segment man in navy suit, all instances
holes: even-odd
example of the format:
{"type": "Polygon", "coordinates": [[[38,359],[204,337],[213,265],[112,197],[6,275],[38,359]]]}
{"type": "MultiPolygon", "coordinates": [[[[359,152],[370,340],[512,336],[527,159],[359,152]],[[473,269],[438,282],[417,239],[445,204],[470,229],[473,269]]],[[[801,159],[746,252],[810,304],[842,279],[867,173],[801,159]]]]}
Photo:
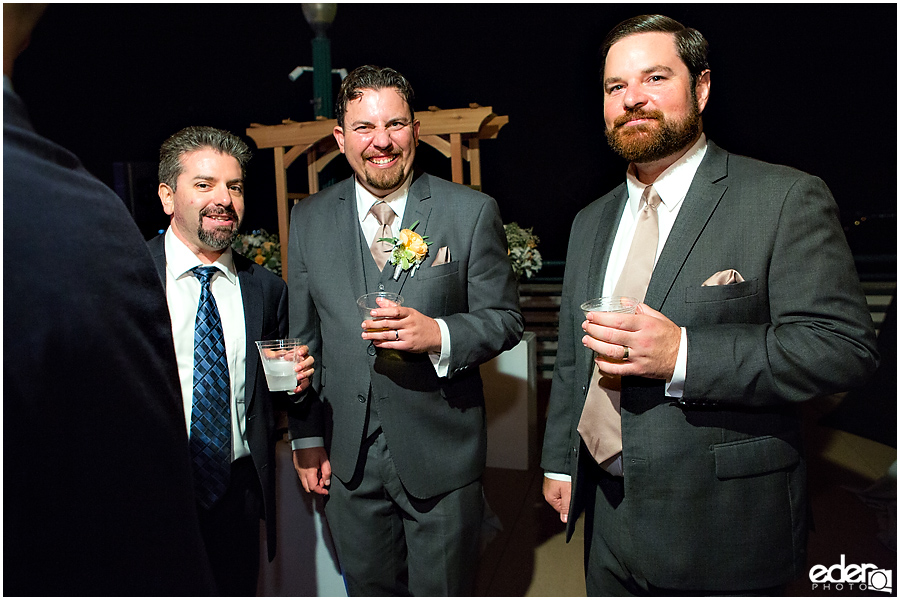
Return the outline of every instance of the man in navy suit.
{"type": "Polygon", "coordinates": [[[173,346],[164,293],[144,240],[121,200],[83,167],[76,156],[34,131],[22,100],[11,88],[12,67],[42,11],[41,6],[4,3],[3,198],[3,332],[4,512],[3,595],[11,596],[202,596],[216,593],[198,524],[173,346]]]}
{"type": "MultiPolygon", "coordinates": [[[[275,493],[275,457],[276,427],[273,400],[283,400],[290,413],[295,407],[285,394],[269,394],[255,341],[286,338],[287,328],[287,288],[283,280],[252,261],[230,250],[244,213],[244,172],[251,151],[241,139],[227,132],[209,127],[189,127],[168,138],[161,147],[158,192],[164,211],[172,217],[168,230],[148,243],[165,287],[172,324],[185,418],[191,432],[192,451],[202,438],[193,427],[202,412],[194,398],[195,353],[195,325],[201,293],[201,281],[194,271],[199,267],[214,267],[209,285],[221,323],[227,367],[230,414],[230,475],[224,494],[207,504],[197,497],[201,528],[220,594],[248,596],[256,595],[259,564],[259,518],[265,517],[269,560],[273,559],[276,546],[275,493]]],[[[308,356],[296,367],[299,393],[308,387],[312,359],[308,356]]],[[[213,360],[212,356],[199,356],[199,360],[213,360]]]]}
{"type": "Polygon", "coordinates": [[[730,153],[706,139],[701,114],[709,99],[711,83],[706,41],[700,33],[662,15],[646,15],[624,21],[607,36],[603,46],[604,117],[610,146],[630,162],[623,184],[579,212],[571,229],[560,311],[560,333],[542,459],[545,497],[572,531],[580,512],[585,511],[585,564],[588,595],[773,594],[805,571],[808,502],[798,403],[862,384],[878,365],[873,327],[831,194],[820,178],[730,153]],[[593,297],[618,294],[624,281],[644,299],[633,314],[591,312],[587,322],[579,304],[593,297]],[[634,286],[635,274],[646,265],[643,289],[634,286]]]}

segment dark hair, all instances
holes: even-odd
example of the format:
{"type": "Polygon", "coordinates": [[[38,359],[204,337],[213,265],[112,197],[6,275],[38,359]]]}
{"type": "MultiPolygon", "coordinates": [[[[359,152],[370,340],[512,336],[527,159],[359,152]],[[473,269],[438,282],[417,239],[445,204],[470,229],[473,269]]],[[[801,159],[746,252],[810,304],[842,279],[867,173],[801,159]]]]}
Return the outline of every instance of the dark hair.
{"type": "Polygon", "coordinates": [[[701,33],[695,29],[686,27],[674,19],[658,14],[636,16],[621,22],[608,33],[601,47],[600,57],[601,65],[601,83],[604,78],[605,62],[610,48],[619,41],[628,36],[641,33],[656,32],[670,33],[674,35],[676,46],[679,56],[688,68],[691,78],[691,86],[695,89],[699,75],[709,68],[708,59],[708,43],[701,33]]]}
{"type": "Polygon", "coordinates": [[[181,157],[187,153],[206,148],[234,157],[238,162],[242,171],[242,176],[246,176],[246,166],[250,159],[252,153],[246,143],[236,136],[226,131],[204,126],[192,126],[181,130],[167,139],[161,146],[158,173],[159,182],[166,184],[175,191],[177,179],[183,171],[181,157]]]}
{"type": "Polygon", "coordinates": [[[414,98],[414,93],[412,87],[406,78],[398,72],[390,68],[384,68],[371,65],[364,65],[353,70],[342,82],[336,101],[335,112],[338,125],[342,127],[347,106],[349,102],[362,96],[362,90],[368,89],[377,90],[388,88],[395,88],[409,107],[411,119],[415,117],[412,105],[414,98]]]}

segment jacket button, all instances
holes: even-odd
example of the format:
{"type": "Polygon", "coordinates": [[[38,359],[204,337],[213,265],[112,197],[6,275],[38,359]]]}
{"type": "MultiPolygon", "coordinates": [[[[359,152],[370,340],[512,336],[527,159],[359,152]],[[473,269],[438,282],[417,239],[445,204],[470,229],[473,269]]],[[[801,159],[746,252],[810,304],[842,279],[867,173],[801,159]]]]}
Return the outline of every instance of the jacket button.
{"type": "Polygon", "coordinates": [[[385,290],[384,285],[383,283],[379,283],[379,287],[378,285],[379,291],[383,291],[385,290]]]}
{"type": "Polygon", "coordinates": [[[375,356],[376,354],[376,349],[373,344],[370,340],[370,344],[367,348],[367,354],[370,356],[375,356]]]}
{"type": "Polygon", "coordinates": [[[366,401],[366,397],[362,395],[359,395],[358,397],[358,401],[361,403],[365,403],[366,401]]]}

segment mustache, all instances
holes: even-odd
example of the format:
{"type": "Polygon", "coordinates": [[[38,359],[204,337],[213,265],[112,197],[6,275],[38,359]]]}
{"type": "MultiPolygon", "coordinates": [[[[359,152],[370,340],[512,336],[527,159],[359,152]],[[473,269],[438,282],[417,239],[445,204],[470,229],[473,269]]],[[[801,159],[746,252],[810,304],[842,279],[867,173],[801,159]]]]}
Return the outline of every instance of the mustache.
{"type": "Polygon", "coordinates": [[[662,112],[658,110],[647,111],[640,109],[632,110],[626,112],[614,120],[613,127],[620,127],[633,120],[640,119],[652,119],[660,121],[664,120],[664,116],[662,112]]]}

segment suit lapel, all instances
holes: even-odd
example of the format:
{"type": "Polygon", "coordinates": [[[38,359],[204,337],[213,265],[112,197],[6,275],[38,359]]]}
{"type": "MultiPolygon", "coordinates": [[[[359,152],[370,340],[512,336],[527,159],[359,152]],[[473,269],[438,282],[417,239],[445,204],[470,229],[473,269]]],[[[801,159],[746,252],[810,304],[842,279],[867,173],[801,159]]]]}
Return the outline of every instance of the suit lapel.
{"type": "MultiPolygon", "coordinates": [[[[401,228],[410,228],[412,224],[418,222],[415,232],[423,236],[427,235],[429,218],[432,210],[432,204],[428,174],[420,174],[412,183],[409,190],[401,228]]],[[[401,273],[397,282],[392,279],[393,270],[385,284],[385,289],[399,294],[410,277],[412,269],[401,273]]],[[[429,247],[429,257],[432,251],[429,247]]],[[[387,269],[393,269],[389,264],[387,269]]],[[[399,234],[398,230],[395,235],[399,234]]]]}
{"type": "Polygon", "coordinates": [[[362,261],[362,249],[360,241],[360,229],[355,196],[355,178],[352,176],[340,184],[338,201],[334,204],[333,221],[333,231],[340,233],[336,240],[343,240],[347,242],[337,244],[333,260],[328,260],[333,266],[335,277],[347,277],[350,286],[354,304],[356,299],[366,293],[366,284],[362,261]]]}
{"type": "Polygon", "coordinates": [[[249,415],[253,399],[259,363],[259,356],[255,341],[262,339],[263,331],[263,309],[262,305],[263,291],[260,283],[250,270],[249,265],[245,264],[236,254],[234,262],[240,286],[244,315],[246,344],[245,351],[245,397],[246,409],[249,415]]]}
{"type": "Polygon", "coordinates": [[[696,174],[654,269],[645,299],[646,304],[656,309],[660,308],[665,301],[680,271],[694,246],[727,189],[727,185],[719,182],[727,176],[727,154],[709,141],[707,152],[696,174]]]}
{"type": "Polygon", "coordinates": [[[147,244],[156,267],[164,289],[166,286],[166,266],[165,247],[164,240],[165,234],[161,234],[156,237],[148,241],[147,244]]]}
{"type": "Polygon", "coordinates": [[[607,269],[607,265],[623,209],[627,199],[627,187],[623,184],[613,192],[614,198],[603,206],[599,215],[594,239],[592,245],[593,249],[589,269],[587,296],[584,300],[600,296],[607,269]]]}

